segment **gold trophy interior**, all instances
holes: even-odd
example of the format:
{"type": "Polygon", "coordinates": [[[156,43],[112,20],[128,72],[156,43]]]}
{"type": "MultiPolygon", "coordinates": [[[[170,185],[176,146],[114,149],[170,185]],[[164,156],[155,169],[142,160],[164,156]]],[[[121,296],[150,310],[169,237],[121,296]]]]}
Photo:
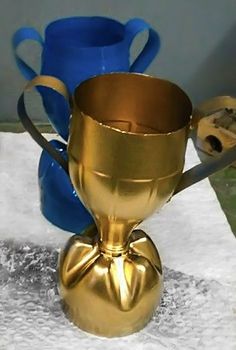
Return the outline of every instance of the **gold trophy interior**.
{"type": "MultiPolygon", "coordinates": [[[[81,200],[94,217],[96,225],[80,235],[74,235],[60,255],[59,264],[59,289],[69,318],[83,330],[99,335],[110,337],[126,335],[138,331],[149,321],[160,301],[163,285],[162,267],[159,255],[152,241],[142,230],[136,229],[138,224],[164,205],[173,195],[236,161],[236,145],[217,158],[196,166],[182,174],[192,109],[191,101],[180,88],[171,82],[140,74],[122,73],[111,73],[92,78],[84,82],[75,90],[72,102],[72,112],[68,150],[69,164],[37,130],[30,119],[26,111],[23,92],[18,101],[18,115],[25,128],[37,143],[55,159],[65,171],[69,173],[71,180],[81,200]]],[[[55,77],[37,76],[27,84],[25,91],[37,86],[50,87],[68,99],[68,92],[65,85],[55,77]]],[[[201,117],[196,109],[193,114],[191,124],[196,124],[201,117]]]]}
{"type": "Polygon", "coordinates": [[[95,334],[109,337],[126,335],[139,330],[149,321],[159,303],[163,287],[161,262],[157,251],[152,241],[142,230],[133,230],[140,222],[162,206],[172,195],[180,179],[182,173],[192,107],[188,97],[175,85],[166,81],[136,74],[113,74],[100,76],[82,83],[75,91],[68,149],[70,177],[79,197],[92,214],[97,225],[92,238],[90,233],[72,237],[60,257],[59,269],[60,277],[60,290],[69,318],[82,329],[95,334]]]}

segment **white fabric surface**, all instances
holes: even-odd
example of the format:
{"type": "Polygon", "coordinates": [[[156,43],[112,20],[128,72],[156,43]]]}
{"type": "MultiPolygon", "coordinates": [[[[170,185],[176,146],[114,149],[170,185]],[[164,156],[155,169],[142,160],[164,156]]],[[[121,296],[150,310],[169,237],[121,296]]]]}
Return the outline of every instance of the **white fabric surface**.
{"type": "MultiPolygon", "coordinates": [[[[194,306],[195,290],[196,282],[188,284],[188,291],[192,305],[184,314],[185,325],[191,321],[192,326],[183,335],[180,329],[186,326],[175,324],[176,333],[168,336],[168,332],[162,332],[158,330],[154,319],[143,331],[131,336],[114,340],[104,340],[88,335],[67,323],[63,331],[73,329],[70,337],[70,341],[61,339],[57,336],[59,346],[54,343],[55,349],[75,349],[76,343],[78,349],[130,349],[133,345],[137,349],[236,349],[236,241],[215,194],[208,180],[204,180],[188,189],[177,195],[160,211],[140,225],[152,238],[157,246],[163,263],[168,271],[166,284],[169,294],[171,289],[170,283],[174,283],[175,277],[169,279],[170,271],[175,271],[189,280],[203,281],[208,285],[210,293],[205,301],[203,297],[203,302],[194,306]],[[204,318],[204,309],[209,315],[204,318]],[[218,316],[214,318],[214,311],[218,316]],[[202,318],[198,320],[200,313],[202,318]],[[191,298],[191,287],[193,294],[191,298]]],[[[8,241],[12,239],[20,244],[25,243],[50,247],[54,249],[62,248],[68,239],[70,234],[52,225],[44,219],[40,212],[37,179],[37,167],[41,150],[26,133],[20,134],[0,133],[0,241],[8,241]]],[[[198,163],[199,159],[191,141],[189,141],[186,157],[186,167],[188,168],[198,163]]],[[[0,349],[22,349],[20,343],[15,347],[10,347],[11,337],[5,336],[5,342],[2,348],[0,338],[0,349]]],[[[34,349],[48,349],[44,344],[45,339],[37,346],[36,339],[26,343],[34,349]]]]}

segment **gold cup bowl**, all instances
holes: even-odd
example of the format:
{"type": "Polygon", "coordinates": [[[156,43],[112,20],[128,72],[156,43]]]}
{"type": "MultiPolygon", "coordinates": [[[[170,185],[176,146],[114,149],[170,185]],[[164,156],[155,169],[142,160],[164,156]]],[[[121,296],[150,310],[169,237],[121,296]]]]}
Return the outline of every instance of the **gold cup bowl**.
{"type": "MultiPolygon", "coordinates": [[[[220,159],[215,159],[209,164],[200,165],[183,174],[186,146],[190,128],[192,105],[187,95],[176,85],[170,82],[141,74],[113,73],[92,78],[81,84],[75,91],[72,101],[72,113],[68,146],[69,172],[72,183],[81,200],[91,213],[95,221],[96,225],[82,235],[72,237],[60,255],[59,264],[59,289],[69,317],[74,323],[84,330],[95,334],[109,337],[126,335],[140,330],[150,319],[159,303],[163,287],[162,267],[158,252],[150,238],[141,230],[135,229],[142,221],[164,205],[175,193],[200,180],[236,159],[236,148],[227,152],[220,159]]],[[[23,124],[37,142],[59,161],[67,171],[67,164],[34,128],[27,115],[24,104],[24,94],[18,102],[18,112],[23,124]]],[[[51,87],[66,96],[66,87],[54,77],[37,77],[28,84],[28,88],[39,85],[51,87]]]]}

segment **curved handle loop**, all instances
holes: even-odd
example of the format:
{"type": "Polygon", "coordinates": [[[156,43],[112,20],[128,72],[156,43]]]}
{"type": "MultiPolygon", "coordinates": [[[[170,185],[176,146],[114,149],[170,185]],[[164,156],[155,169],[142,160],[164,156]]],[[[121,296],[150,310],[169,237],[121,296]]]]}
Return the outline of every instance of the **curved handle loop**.
{"type": "MultiPolygon", "coordinates": [[[[201,163],[197,165],[183,174],[177,187],[175,191],[175,194],[200,181],[216,172],[225,168],[231,165],[236,159],[236,146],[234,146],[224,152],[220,157],[214,158],[207,162],[201,163]]],[[[202,118],[214,113],[225,108],[232,109],[236,109],[236,98],[229,96],[218,96],[208,100],[204,102],[194,109],[192,116],[192,127],[196,127],[198,123],[202,118]]]]}
{"type": "Polygon", "coordinates": [[[32,79],[36,76],[38,75],[29,65],[25,63],[23,59],[18,55],[17,50],[18,47],[23,41],[28,40],[33,40],[37,42],[42,46],[44,45],[43,40],[41,36],[34,28],[28,27],[23,27],[18,30],[17,30],[13,36],[12,40],[12,44],[14,56],[18,67],[22,74],[27,80],[31,80],[32,79]]]}
{"type": "Polygon", "coordinates": [[[24,127],[29,133],[39,146],[49,153],[61,166],[68,174],[68,163],[56,149],[47,141],[37,129],[29,117],[26,111],[25,105],[24,94],[25,92],[30,90],[34,87],[46,87],[50,88],[54,90],[60,94],[68,101],[70,100],[70,96],[66,86],[63,82],[56,78],[51,76],[38,76],[28,82],[23,92],[18,100],[17,109],[20,120],[24,127]]]}
{"type": "Polygon", "coordinates": [[[174,194],[176,194],[181,191],[202,180],[218,171],[223,169],[227,167],[233,163],[236,159],[236,146],[235,146],[224,152],[222,156],[220,158],[212,159],[210,161],[202,163],[199,164],[187,171],[183,173],[183,174],[180,181],[175,190],[174,194]]]}
{"type": "Polygon", "coordinates": [[[155,30],[150,27],[150,25],[143,20],[138,18],[130,19],[126,24],[126,32],[127,38],[131,45],[133,40],[137,34],[146,30],[150,31],[149,32],[149,36],[147,41],[142,51],[135,60],[130,67],[130,72],[144,72],[156,56],[159,51],[160,47],[160,38],[158,34],[155,30]]]}

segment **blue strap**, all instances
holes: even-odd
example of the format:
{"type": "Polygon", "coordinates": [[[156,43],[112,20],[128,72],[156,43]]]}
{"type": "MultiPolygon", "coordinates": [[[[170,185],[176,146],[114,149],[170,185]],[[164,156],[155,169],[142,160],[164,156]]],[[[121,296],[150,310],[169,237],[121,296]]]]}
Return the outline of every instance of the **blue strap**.
{"type": "Polygon", "coordinates": [[[28,27],[23,27],[18,30],[17,30],[13,36],[12,40],[12,44],[14,56],[18,67],[24,77],[28,80],[30,80],[37,76],[38,74],[21,59],[17,52],[17,50],[18,46],[25,40],[33,40],[37,42],[42,46],[43,46],[43,40],[41,36],[34,28],[28,27]]]}
{"type": "Polygon", "coordinates": [[[131,45],[136,35],[141,32],[145,30],[149,30],[149,36],[147,41],[143,49],[133,63],[130,68],[130,72],[144,72],[156,56],[159,51],[160,47],[160,38],[158,34],[155,30],[150,27],[150,25],[143,20],[138,18],[135,18],[128,21],[126,25],[126,34],[131,45]]]}

